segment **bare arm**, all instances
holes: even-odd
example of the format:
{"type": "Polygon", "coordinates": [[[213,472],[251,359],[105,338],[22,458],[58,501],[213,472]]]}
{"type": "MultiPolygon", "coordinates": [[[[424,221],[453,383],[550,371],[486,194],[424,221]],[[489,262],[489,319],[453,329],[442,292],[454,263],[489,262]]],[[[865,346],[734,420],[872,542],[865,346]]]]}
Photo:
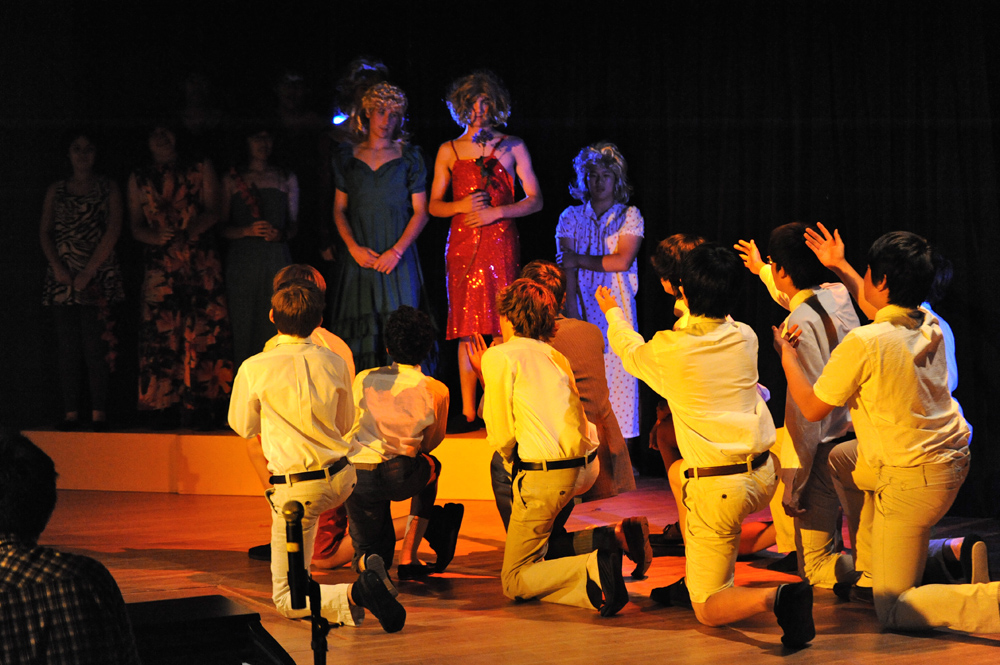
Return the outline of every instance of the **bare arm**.
{"type": "Polygon", "coordinates": [[[293,238],[297,235],[299,228],[299,220],[300,194],[299,183],[296,175],[293,173],[289,175],[286,184],[288,199],[288,217],[284,235],[280,240],[288,240],[293,238]]]}
{"type": "Polygon", "coordinates": [[[57,185],[53,184],[47,191],[43,204],[43,208],[40,226],[40,243],[44,254],[54,273],[56,281],[69,286],[73,283],[73,275],[60,258],[52,236],[52,231],[54,222],[53,215],[53,204],[57,185]]]}
{"type": "Polygon", "coordinates": [[[628,270],[637,255],[641,245],[642,237],[633,235],[619,235],[617,249],[615,253],[603,255],[589,255],[577,254],[564,246],[563,265],[566,269],[580,268],[597,272],[623,272],[628,270]]]}
{"type": "Polygon", "coordinates": [[[563,255],[563,266],[565,270],[566,280],[566,298],[564,310],[567,317],[580,319],[581,305],[578,282],[578,273],[576,268],[570,268],[566,263],[566,255],[577,256],[573,250],[572,238],[559,238],[559,242],[563,255]]]}
{"type": "Polygon", "coordinates": [[[104,233],[83,271],[74,278],[74,288],[80,290],[85,289],[95,275],[97,270],[110,256],[120,236],[122,226],[123,212],[121,193],[116,183],[111,182],[110,187],[108,205],[108,214],[106,228],[104,233]]]}
{"type": "Polygon", "coordinates": [[[363,268],[372,268],[379,255],[369,248],[359,245],[353,236],[347,216],[348,197],[347,193],[337,189],[335,193],[333,212],[334,219],[337,230],[354,260],[363,268]]]}
{"type": "Polygon", "coordinates": [[[427,210],[427,192],[419,192],[411,195],[411,201],[413,209],[413,213],[400,237],[394,245],[380,255],[373,265],[374,269],[385,274],[391,273],[401,260],[402,256],[415,241],[426,225],[429,218],[427,210]]]}
{"type": "Polygon", "coordinates": [[[248,455],[251,463],[261,482],[265,490],[269,489],[273,486],[270,481],[270,472],[267,465],[267,460],[263,454],[260,434],[251,438],[246,439],[248,455]]]}
{"type": "Polygon", "coordinates": [[[819,223],[820,234],[811,229],[807,229],[805,235],[806,244],[816,255],[822,264],[835,273],[845,285],[863,312],[871,321],[879,309],[867,301],[864,296],[864,283],[863,279],[845,258],[845,246],[836,228],[832,235],[823,224],[819,223]]]}
{"type": "Polygon", "coordinates": [[[484,209],[489,206],[489,194],[482,191],[475,192],[457,201],[446,201],[445,197],[451,184],[451,173],[455,158],[454,153],[443,144],[439,148],[435,161],[434,174],[428,207],[429,214],[435,217],[449,218],[457,214],[466,213],[484,209]]]}
{"type": "Polygon", "coordinates": [[[219,221],[219,182],[215,171],[210,161],[206,159],[203,163],[202,170],[202,179],[201,198],[202,210],[193,221],[188,229],[188,234],[192,239],[196,239],[219,221]]]}
{"type": "Polygon", "coordinates": [[[143,207],[143,195],[138,185],[136,177],[133,173],[129,178],[128,189],[128,204],[130,220],[130,227],[134,238],[140,242],[151,245],[163,246],[170,242],[174,234],[172,229],[153,230],[148,224],[143,207]]]}
{"type": "Polygon", "coordinates": [[[492,224],[502,219],[510,219],[524,217],[541,210],[543,206],[543,199],[537,179],[532,167],[531,157],[523,141],[518,139],[513,142],[511,153],[515,160],[515,171],[520,180],[526,197],[512,204],[503,205],[495,207],[488,207],[474,211],[465,218],[464,222],[467,226],[475,228],[492,224]]]}

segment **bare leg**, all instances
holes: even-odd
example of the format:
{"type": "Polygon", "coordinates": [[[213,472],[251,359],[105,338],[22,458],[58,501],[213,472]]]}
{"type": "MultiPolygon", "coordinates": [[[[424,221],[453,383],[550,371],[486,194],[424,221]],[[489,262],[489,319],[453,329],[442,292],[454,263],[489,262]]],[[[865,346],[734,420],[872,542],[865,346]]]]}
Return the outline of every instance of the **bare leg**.
{"type": "Polygon", "coordinates": [[[738,621],[760,613],[773,611],[776,593],[776,588],[730,587],[709,597],[705,603],[693,603],[692,606],[700,623],[710,626],[719,626],[738,621]]]}
{"type": "MultiPolygon", "coordinates": [[[[351,563],[354,555],[354,549],[352,539],[346,536],[337,551],[328,559],[324,560],[322,567],[330,569],[337,568],[351,563]]],[[[397,541],[403,538],[409,518],[408,516],[393,518],[393,525],[395,534],[397,541]]],[[[364,570],[363,560],[359,562],[359,567],[364,570]]]]}
{"type": "Polygon", "coordinates": [[[429,519],[411,515],[407,520],[405,531],[402,542],[399,565],[407,565],[418,562],[417,550],[429,523],[429,519]]]}
{"type": "Polygon", "coordinates": [[[739,555],[751,554],[768,548],[772,546],[776,543],[776,531],[773,523],[769,522],[744,522],[742,529],[739,547],[739,555]]]}
{"type": "Polygon", "coordinates": [[[459,341],[458,354],[458,363],[459,367],[463,414],[468,422],[475,420],[477,411],[476,406],[476,389],[478,380],[469,359],[467,345],[471,341],[471,337],[461,337],[459,341]]]}

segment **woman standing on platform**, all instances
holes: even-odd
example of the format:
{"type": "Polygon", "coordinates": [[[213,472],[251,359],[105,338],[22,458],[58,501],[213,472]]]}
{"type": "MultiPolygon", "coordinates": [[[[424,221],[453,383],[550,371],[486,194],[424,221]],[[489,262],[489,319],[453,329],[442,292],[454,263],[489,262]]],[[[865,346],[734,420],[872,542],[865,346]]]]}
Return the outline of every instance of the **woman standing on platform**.
{"type": "Polygon", "coordinates": [[[467,346],[474,334],[500,335],[499,319],[495,311],[496,294],[517,278],[519,267],[519,237],[513,220],[542,210],[543,200],[526,145],[520,138],[500,133],[495,127],[505,125],[510,113],[509,94],[500,80],[492,72],[480,71],[454,81],[446,99],[453,118],[465,131],[458,138],[441,145],[437,154],[429,212],[436,217],[453,217],[445,254],[449,303],[447,339],[459,339],[458,352],[463,412],[467,423],[475,423],[477,378],[469,361],[467,346]],[[514,175],[520,179],[526,197],[515,203],[514,175]],[[450,200],[445,200],[450,187],[450,200]]]}
{"type": "MultiPolygon", "coordinates": [[[[566,315],[599,325],[607,340],[608,323],[593,296],[598,286],[606,286],[612,291],[633,328],[637,329],[635,298],[638,286],[636,258],[644,235],[644,221],[637,207],[627,205],[632,189],[627,180],[627,162],[613,143],[603,142],[582,149],[573,162],[577,180],[570,186],[570,194],[584,205],[567,208],[560,216],[556,231],[557,259],[566,270],[567,282],[566,315]]],[[[624,437],[628,439],[639,436],[638,401],[638,380],[625,371],[618,356],[605,346],[605,365],[612,406],[624,437]]]]}
{"type": "Polygon", "coordinates": [[[334,157],[335,192],[333,209],[335,225],[343,242],[329,327],[351,347],[357,371],[385,364],[386,357],[382,331],[385,318],[403,304],[419,309],[423,280],[415,242],[427,221],[426,168],[419,148],[409,145],[404,127],[407,98],[401,89],[388,83],[377,83],[366,92],[362,101],[363,113],[358,116],[359,143],[344,145],[334,157]]]}
{"type": "Polygon", "coordinates": [[[154,428],[167,429],[177,426],[177,418],[204,429],[212,428],[219,413],[225,408],[233,377],[229,324],[221,266],[216,250],[212,227],[218,222],[218,180],[210,161],[187,162],[178,155],[176,132],[163,123],[151,130],[148,140],[151,164],[134,172],[129,179],[128,200],[132,234],[144,245],[145,274],[143,283],[139,340],[139,410],[155,411],[154,428]]]}
{"type": "Polygon", "coordinates": [[[222,219],[228,221],[220,233],[230,241],[226,264],[226,281],[229,310],[233,333],[234,370],[247,358],[261,351],[274,332],[274,326],[269,319],[273,276],[292,261],[287,241],[296,235],[299,203],[299,191],[297,177],[274,166],[270,161],[274,144],[273,134],[267,129],[256,125],[246,133],[247,159],[242,169],[234,169],[223,179],[222,219]]]}
{"type": "Polygon", "coordinates": [[[52,184],[46,192],[40,228],[40,242],[48,263],[43,289],[43,305],[50,306],[55,320],[64,415],[60,429],[73,430],[79,426],[79,396],[82,364],[87,366],[93,431],[107,430],[106,406],[109,375],[114,359],[115,340],[110,307],[124,299],[121,273],[114,252],[122,225],[122,201],[118,186],[111,180],[94,172],[96,148],[92,132],[78,127],[67,133],[64,141],[72,171],[72,177],[52,184]]]}

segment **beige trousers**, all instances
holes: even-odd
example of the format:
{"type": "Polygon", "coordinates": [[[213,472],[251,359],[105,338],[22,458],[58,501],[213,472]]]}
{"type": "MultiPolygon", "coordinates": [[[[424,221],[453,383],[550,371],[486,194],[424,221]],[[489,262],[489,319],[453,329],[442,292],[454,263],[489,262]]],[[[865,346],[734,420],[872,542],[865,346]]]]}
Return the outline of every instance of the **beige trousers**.
{"type": "Polygon", "coordinates": [[[937,584],[918,586],[924,571],[931,528],[950,508],[968,472],[970,455],[945,463],[906,467],[883,466],[874,472],[855,451],[848,449],[830,454],[835,463],[854,456],[857,460],[855,473],[848,478],[861,482],[856,488],[870,494],[872,510],[863,513],[858,536],[870,529],[870,541],[861,536],[858,546],[870,547],[871,572],[876,612],[881,623],[890,629],[915,630],[943,627],[962,632],[985,633],[1000,633],[1000,583],[951,585],[937,584]],[[864,521],[870,513],[871,523],[864,521]]]}
{"type": "MultiPolygon", "coordinates": [[[[506,539],[501,577],[504,593],[508,598],[522,600],[536,598],[542,601],[595,609],[587,594],[588,566],[596,573],[596,552],[548,560],[544,560],[554,522],[561,510],[576,496],[585,492],[592,486],[598,475],[599,462],[596,458],[589,466],[569,469],[542,471],[522,471],[514,478],[512,511],[506,539]]],[[[599,585],[599,575],[589,578],[599,585]]]]}

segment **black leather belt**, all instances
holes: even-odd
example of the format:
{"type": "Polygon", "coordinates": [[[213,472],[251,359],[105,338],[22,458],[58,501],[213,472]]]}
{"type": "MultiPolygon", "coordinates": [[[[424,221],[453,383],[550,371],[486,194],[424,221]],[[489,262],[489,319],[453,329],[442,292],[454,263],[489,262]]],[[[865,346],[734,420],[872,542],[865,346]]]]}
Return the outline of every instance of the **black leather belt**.
{"type": "Polygon", "coordinates": [[[684,477],[691,478],[730,475],[741,473],[747,473],[760,467],[769,459],[770,451],[766,451],[752,460],[742,464],[737,464],[713,467],[695,468],[689,468],[685,470],[684,477]]]}
{"type": "Polygon", "coordinates": [[[530,462],[520,461],[518,467],[520,470],[557,470],[581,467],[594,461],[597,456],[597,451],[596,449],[586,457],[537,462],[530,462]]]}
{"type": "Polygon", "coordinates": [[[347,457],[342,457],[329,466],[321,470],[313,471],[309,471],[284,475],[272,475],[269,479],[270,484],[292,484],[303,481],[324,479],[329,476],[333,476],[349,464],[347,457]]]}

